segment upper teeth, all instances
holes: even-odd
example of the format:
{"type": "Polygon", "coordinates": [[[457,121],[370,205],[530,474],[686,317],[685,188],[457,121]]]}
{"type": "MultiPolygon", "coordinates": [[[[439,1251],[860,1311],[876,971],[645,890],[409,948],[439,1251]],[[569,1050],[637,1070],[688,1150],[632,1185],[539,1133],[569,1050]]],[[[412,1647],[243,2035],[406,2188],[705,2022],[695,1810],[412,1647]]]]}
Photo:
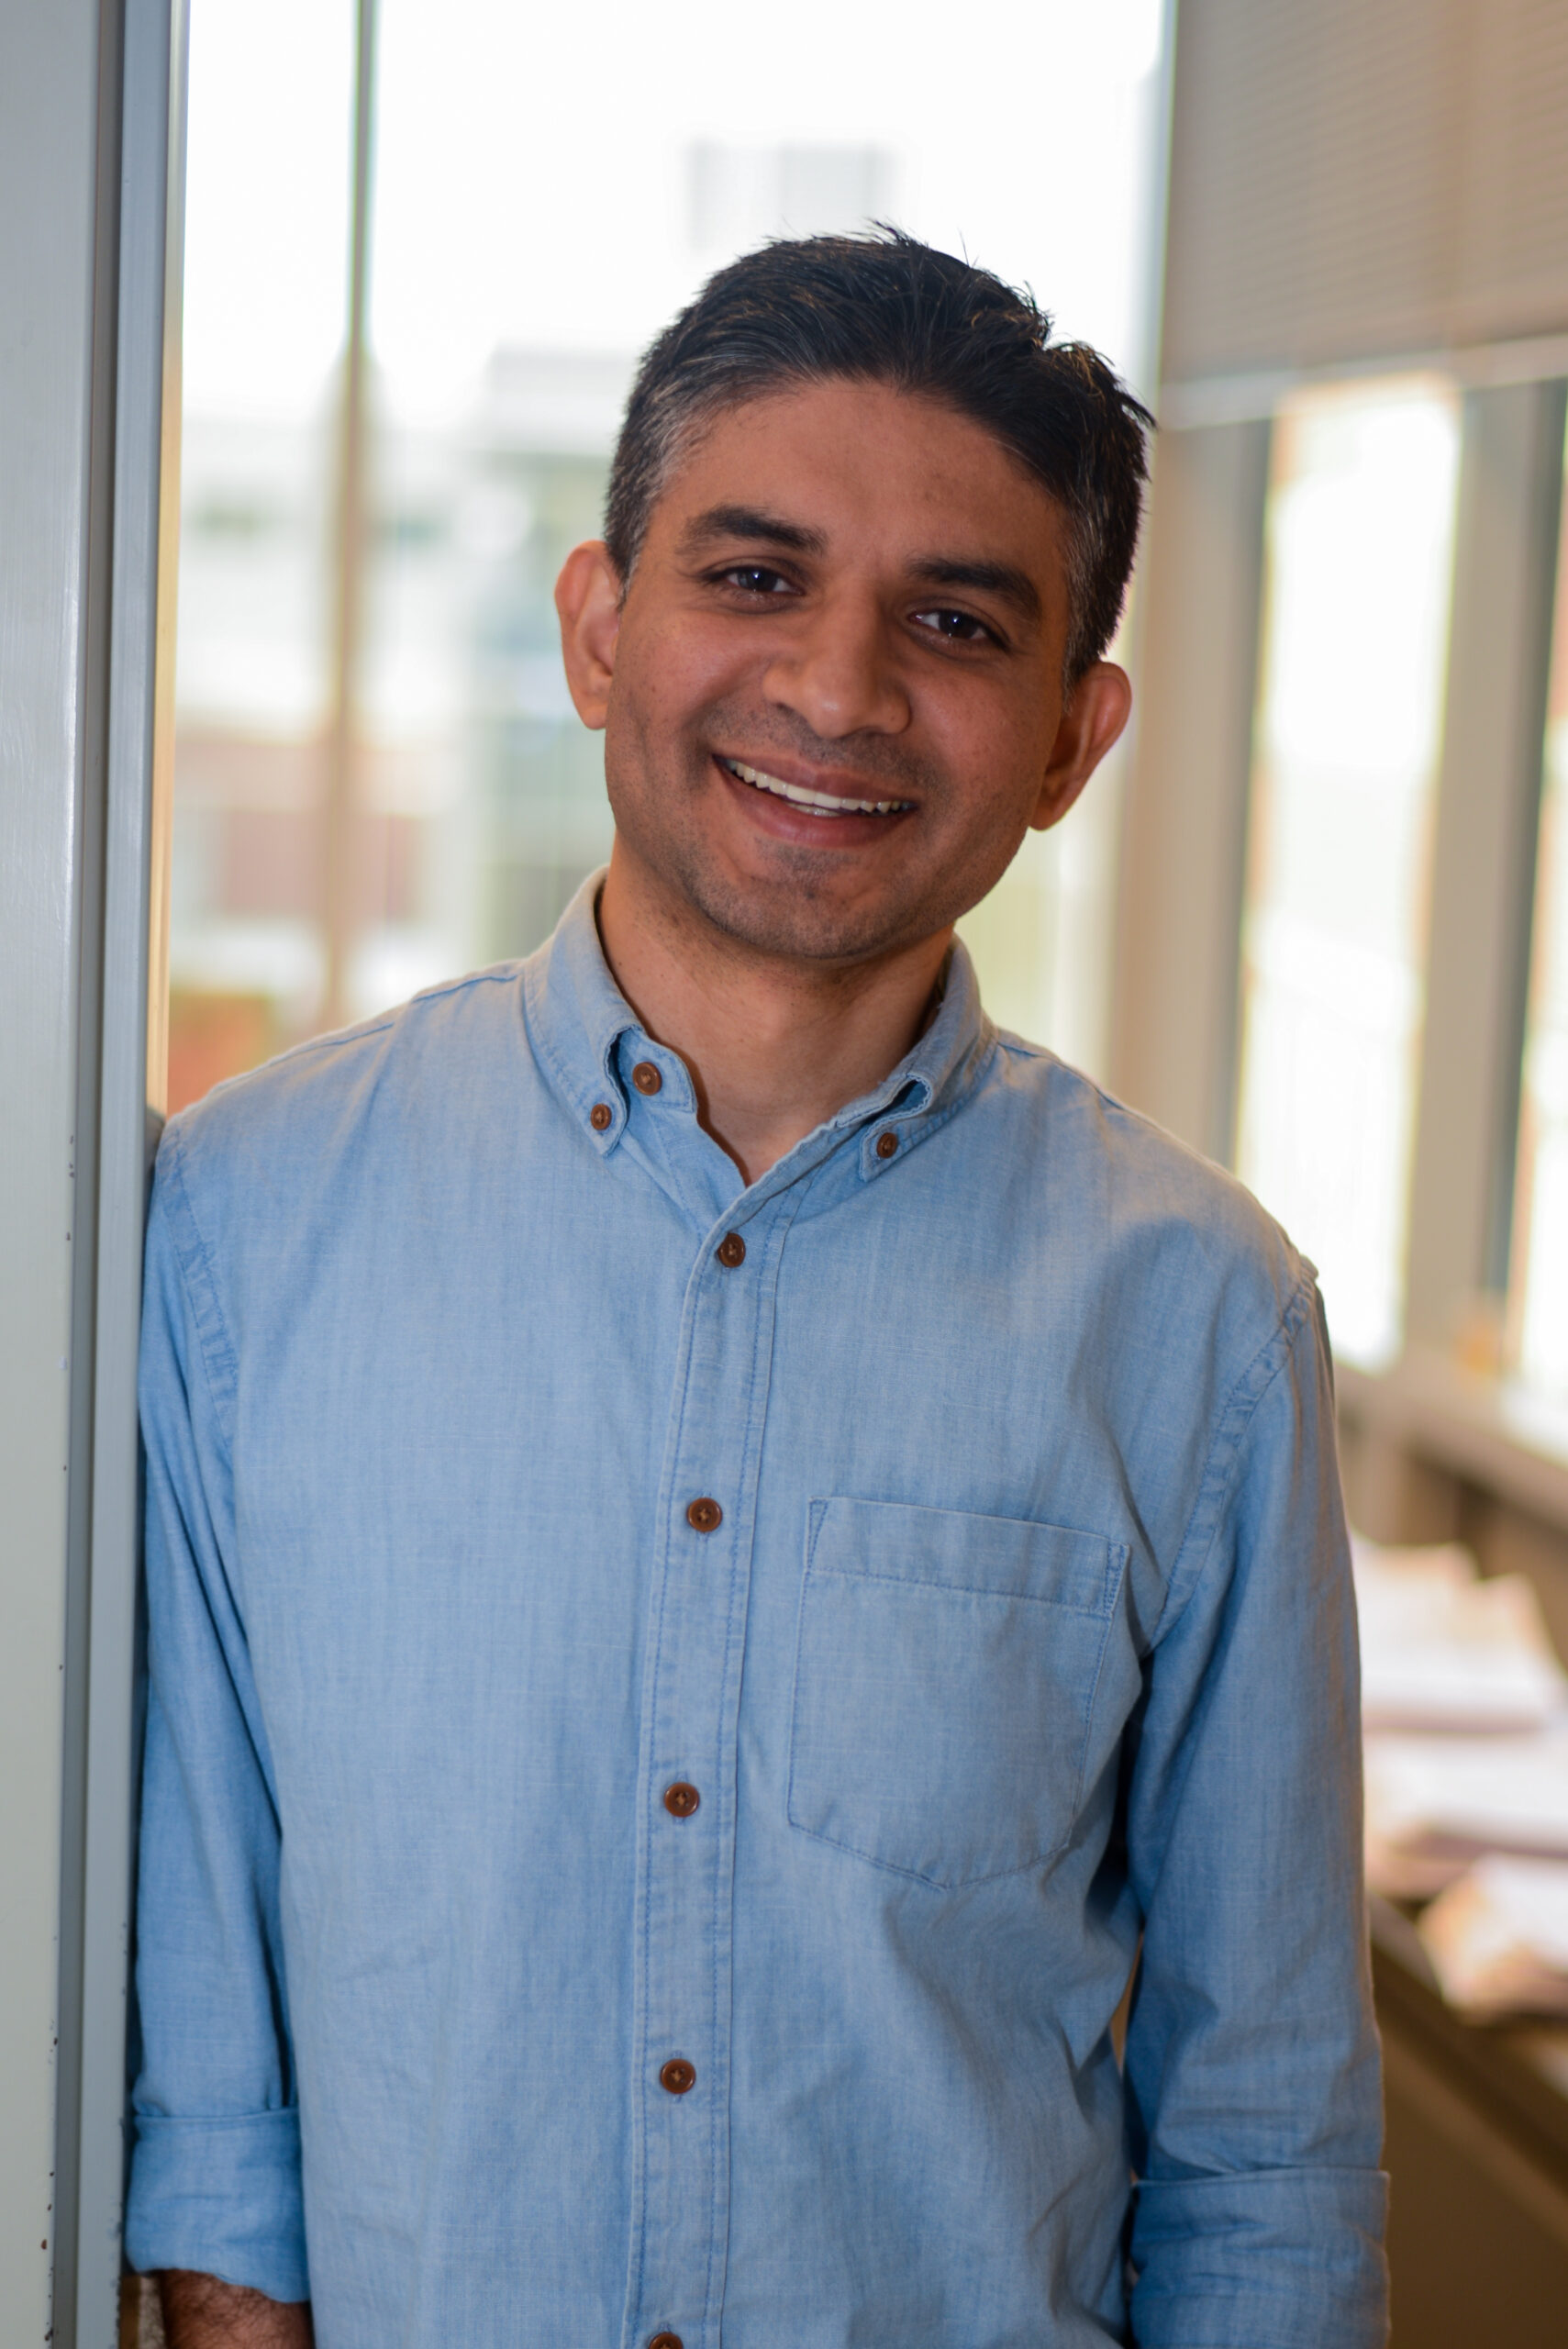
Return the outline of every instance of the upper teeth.
{"type": "Polygon", "coordinates": [[[862,800],[818,792],[789,783],[728,757],[722,762],[738,778],[818,815],[840,816],[853,813],[886,814],[905,811],[912,804],[900,800],[862,800]]]}

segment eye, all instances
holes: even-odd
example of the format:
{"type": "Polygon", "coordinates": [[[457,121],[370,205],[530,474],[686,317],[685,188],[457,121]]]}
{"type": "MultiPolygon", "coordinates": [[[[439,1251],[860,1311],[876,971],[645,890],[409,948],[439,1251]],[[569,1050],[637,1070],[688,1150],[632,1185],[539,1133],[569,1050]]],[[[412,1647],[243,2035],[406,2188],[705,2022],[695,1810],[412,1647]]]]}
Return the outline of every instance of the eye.
{"type": "Polygon", "coordinates": [[[718,576],[722,584],[738,587],[745,594],[765,596],[792,592],[792,583],[775,569],[760,563],[743,563],[727,567],[718,576]]]}
{"type": "Polygon", "coordinates": [[[953,608],[934,607],[911,615],[917,624],[951,642],[977,642],[996,640],[993,631],[971,614],[953,608]]]}

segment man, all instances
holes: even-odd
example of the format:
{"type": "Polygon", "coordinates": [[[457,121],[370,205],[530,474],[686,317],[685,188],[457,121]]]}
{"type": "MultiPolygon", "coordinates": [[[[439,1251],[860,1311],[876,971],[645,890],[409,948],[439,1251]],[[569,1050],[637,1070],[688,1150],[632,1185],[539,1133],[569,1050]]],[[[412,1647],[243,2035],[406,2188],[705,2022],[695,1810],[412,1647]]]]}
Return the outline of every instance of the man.
{"type": "Polygon", "coordinates": [[[645,360],[614,466],[606,540],[574,551],[557,591],[573,696],[605,740],[616,847],[543,951],[284,1057],[170,1127],[150,1224],[146,1384],[151,1666],[139,1978],[145,2051],[128,2239],[134,2265],[163,2270],[175,2349],[228,2343],[607,2349],[1371,2348],[1384,2338],[1378,2085],[1360,1906],[1356,1664],[1326,1354],[1311,1272],[1240,1188],[983,1014],[953,923],[1073,800],[1127,720],[1128,682],[1105,658],[1135,544],[1146,418],[1103,365],[989,275],[899,237],[782,243],[724,270],[645,360]],[[1112,2026],[1136,1965],[1122,2069],[1112,2026]]]}

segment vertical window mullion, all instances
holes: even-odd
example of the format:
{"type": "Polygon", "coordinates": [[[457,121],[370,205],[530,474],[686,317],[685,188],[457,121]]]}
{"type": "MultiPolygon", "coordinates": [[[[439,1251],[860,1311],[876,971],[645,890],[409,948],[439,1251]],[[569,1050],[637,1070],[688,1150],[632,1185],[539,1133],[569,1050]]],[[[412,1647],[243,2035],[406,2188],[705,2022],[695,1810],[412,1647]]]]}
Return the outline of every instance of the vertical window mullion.
{"type": "Polygon", "coordinates": [[[1563,1337],[1563,1275],[1568,1258],[1568,541],[1563,539],[1561,498],[1568,460],[1563,442],[1563,412],[1568,386],[1556,384],[1555,413],[1544,421],[1547,433],[1557,427],[1556,473],[1541,502],[1559,525],[1555,576],[1540,590],[1543,628],[1551,637],[1539,734],[1543,786],[1530,843],[1538,868],[1528,889],[1534,909],[1529,937],[1520,937],[1519,972],[1526,980],[1516,1155],[1507,1201],[1513,1213],[1507,1275],[1510,1294],[1506,1363],[1539,1397],[1558,1408],[1568,1401],[1568,1343],[1563,1337]]]}
{"type": "Polygon", "coordinates": [[[1263,417],[1164,429],[1156,455],[1148,538],[1139,588],[1136,731],[1123,824],[1111,1081],[1115,1088],[1191,1145],[1221,1161],[1229,1155],[1235,1088],[1237,960],[1271,431],[1263,417]]]}
{"type": "Polygon", "coordinates": [[[1552,579],[1562,476],[1565,385],[1555,382],[1479,388],[1466,394],[1455,540],[1453,607],[1432,858],[1424,1033],[1409,1228],[1407,1331],[1411,1341],[1446,1347],[1496,1317],[1506,1272],[1548,674],[1552,579]]]}

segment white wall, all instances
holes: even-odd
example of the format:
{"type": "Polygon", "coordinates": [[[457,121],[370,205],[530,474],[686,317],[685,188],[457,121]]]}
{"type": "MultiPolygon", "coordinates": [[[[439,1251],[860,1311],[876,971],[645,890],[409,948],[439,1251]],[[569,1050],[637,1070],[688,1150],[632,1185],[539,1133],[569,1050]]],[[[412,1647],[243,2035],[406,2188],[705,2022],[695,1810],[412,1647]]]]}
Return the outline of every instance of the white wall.
{"type": "Polygon", "coordinates": [[[168,535],[162,441],[172,340],[163,288],[177,282],[178,203],[171,205],[172,17],[170,0],[7,0],[0,20],[0,2328],[6,2344],[112,2349],[117,2336],[132,1777],[137,1473],[134,1380],[147,1125],[148,987],[160,560],[168,535]]]}
{"type": "Polygon", "coordinates": [[[0,861],[5,872],[5,918],[0,923],[0,1101],[6,1105],[0,1162],[0,2251],[7,2341],[42,2343],[50,2331],[65,1680],[67,1560],[72,1532],[72,1440],[84,1416],[72,1306],[87,1226],[77,1212],[79,979],[83,915],[83,818],[84,765],[99,689],[88,641],[103,546],[91,509],[95,217],[98,123],[98,10],[93,0],[8,0],[0,39],[0,861]]]}

